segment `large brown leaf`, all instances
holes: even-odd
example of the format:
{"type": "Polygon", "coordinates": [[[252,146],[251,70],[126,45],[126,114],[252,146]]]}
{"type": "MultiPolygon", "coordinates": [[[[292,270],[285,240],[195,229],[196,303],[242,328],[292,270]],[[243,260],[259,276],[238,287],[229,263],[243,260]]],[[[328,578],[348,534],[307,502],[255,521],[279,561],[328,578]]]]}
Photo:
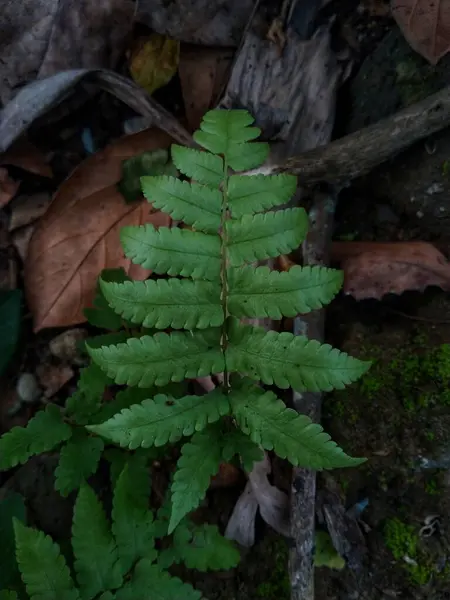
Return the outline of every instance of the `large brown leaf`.
{"type": "Polygon", "coordinates": [[[332,260],[340,262],[345,274],[344,285],[344,291],[353,296],[358,300],[371,298],[380,299],[388,293],[399,294],[409,290],[423,291],[427,286],[437,286],[446,291],[450,291],[450,264],[442,253],[429,243],[423,242],[400,242],[392,243],[370,242],[334,242],[332,248],[332,260]]]}
{"type": "Polygon", "coordinates": [[[424,57],[432,64],[436,64],[450,49],[450,2],[446,0],[391,0],[392,13],[406,39],[413,49],[424,57]]]}
{"type": "Polygon", "coordinates": [[[170,224],[170,216],[154,211],[148,202],[127,205],[115,186],[120,179],[122,161],[143,152],[168,147],[172,138],[158,130],[152,129],[122,138],[102,151],[90,157],[79,166],[60,187],[36,229],[31,240],[25,265],[25,287],[29,306],[33,315],[35,331],[49,327],[73,325],[85,321],[82,310],[92,302],[97,278],[103,268],[123,267],[133,279],[145,279],[149,272],[131,263],[124,257],[119,240],[120,229],[126,225],[138,225],[149,221],[157,226],[170,224]]]}

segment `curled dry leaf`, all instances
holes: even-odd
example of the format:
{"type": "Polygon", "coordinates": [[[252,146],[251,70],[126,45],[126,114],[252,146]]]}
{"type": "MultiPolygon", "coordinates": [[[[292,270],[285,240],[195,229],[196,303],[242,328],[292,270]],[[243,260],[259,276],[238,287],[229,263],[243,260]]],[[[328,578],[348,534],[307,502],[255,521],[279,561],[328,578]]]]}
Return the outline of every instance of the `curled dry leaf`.
{"type": "Polygon", "coordinates": [[[171,141],[169,136],[158,130],[148,130],[120,139],[102,151],[90,157],[79,166],[60,187],[45,214],[34,231],[31,239],[25,264],[25,288],[36,331],[43,328],[74,325],[84,321],[83,308],[90,305],[94,296],[97,278],[102,269],[122,267],[133,279],[145,279],[149,272],[133,264],[123,256],[118,233],[125,225],[137,225],[150,222],[157,226],[170,225],[170,218],[162,213],[153,211],[152,206],[146,202],[127,205],[115,186],[121,178],[122,161],[143,152],[168,147],[171,141]]]}
{"type": "Polygon", "coordinates": [[[446,0],[391,0],[392,13],[404,36],[413,49],[434,65],[450,50],[450,3],[446,0]]]}
{"type": "Polygon", "coordinates": [[[34,174],[49,178],[53,178],[53,173],[51,168],[42,152],[32,143],[25,139],[19,139],[6,152],[0,155],[0,165],[8,165],[15,166],[34,174]]]}
{"type": "Polygon", "coordinates": [[[0,167],[0,208],[8,204],[18,191],[20,185],[20,181],[14,181],[9,175],[7,169],[0,167]]]}
{"type": "Polygon", "coordinates": [[[332,259],[336,262],[340,262],[345,274],[344,285],[344,291],[353,296],[358,300],[371,298],[380,299],[388,293],[399,294],[409,290],[423,291],[427,286],[437,286],[446,291],[450,290],[450,264],[442,253],[429,243],[423,242],[408,242],[388,243],[366,242],[334,242],[332,248],[332,259]]]}

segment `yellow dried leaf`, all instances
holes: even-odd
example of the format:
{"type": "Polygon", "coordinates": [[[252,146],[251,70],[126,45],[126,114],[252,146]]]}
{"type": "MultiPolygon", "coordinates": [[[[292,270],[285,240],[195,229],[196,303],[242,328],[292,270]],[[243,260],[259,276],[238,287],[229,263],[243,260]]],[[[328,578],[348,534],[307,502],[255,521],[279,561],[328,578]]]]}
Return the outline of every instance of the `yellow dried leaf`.
{"type": "Polygon", "coordinates": [[[180,42],[158,34],[153,34],[148,37],[138,40],[133,50],[132,50],[129,64],[130,72],[135,82],[151,94],[159,88],[167,84],[175,74],[178,68],[180,49],[180,42]]]}

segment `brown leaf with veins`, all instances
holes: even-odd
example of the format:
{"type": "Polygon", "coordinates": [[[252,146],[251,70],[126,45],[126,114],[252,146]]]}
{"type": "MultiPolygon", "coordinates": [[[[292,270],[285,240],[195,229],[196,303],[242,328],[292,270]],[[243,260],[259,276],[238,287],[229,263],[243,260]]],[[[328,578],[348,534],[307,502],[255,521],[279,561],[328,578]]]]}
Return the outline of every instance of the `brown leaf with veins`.
{"type": "Polygon", "coordinates": [[[404,36],[413,49],[434,65],[450,50],[450,2],[446,0],[391,0],[392,13],[404,36]]]}
{"type": "Polygon", "coordinates": [[[26,139],[23,138],[16,141],[7,151],[0,155],[0,165],[12,165],[34,174],[49,178],[53,178],[53,173],[51,168],[42,152],[36,146],[26,139]]]}
{"type": "Polygon", "coordinates": [[[393,243],[371,242],[334,242],[332,246],[332,261],[340,262],[345,275],[344,282],[344,291],[353,296],[358,300],[371,298],[380,299],[388,293],[399,294],[409,290],[423,291],[427,286],[437,286],[446,291],[450,291],[450,264],[443,254],[432,245],[425,242],[399,242],[393,243]]]}
{"type": "Polygon", "coordinates": [[[154,211],[148,202],[127,205],[115,186],[121,177],[122,161],[143,152],[169,147],[171,137],[157,129],[149,129],[130,136],[125,136],[83,162],[60,187],[47,210],[34,231],[31,239],[25,264],[25,288],[29,306],[33,316],[35,332],[44,328],[76,325],[84,321],[83,308],[90,305],[93,299],[97,278],[103,268],[123,267],[133,279],[145,279],[149,273],[124,257],[119,238],[119,231],[126,225],[138,225],[151,222],[156,226],[170,225],[170,217],[158,211],[154,211]]]}

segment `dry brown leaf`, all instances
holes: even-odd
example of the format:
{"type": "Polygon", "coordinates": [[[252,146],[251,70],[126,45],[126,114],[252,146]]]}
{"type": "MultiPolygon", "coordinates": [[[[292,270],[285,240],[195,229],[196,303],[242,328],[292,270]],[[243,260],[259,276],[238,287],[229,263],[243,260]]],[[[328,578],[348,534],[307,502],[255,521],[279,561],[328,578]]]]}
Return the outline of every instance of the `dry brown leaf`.
{"type": "Polygon", "coordinates": [[[29,195],[18,195],[10,205],[11,215],[8,229],[10,232],[29,225],[34,222],[45,213],[51,201],[51,195],[47,192],[38,193],[29,195]]]}
{"type": "Polygon", "coordinates": [[[34,174],[49,178],[53,178],[53,173],[51,168],[48,164],[45,157],[39,149],[27,140],[23,139],[17,141],[9,148],[7,152],[0,154],[0,165],[12,165],[23,169],[34,174]]]}
{"type": "Polygon", "coordinates": [[[353,296],[358,300],[371,298],[380,299],[388,293],[399,294],[409,290],[423,291],[427,286],[437,286],[446,291],[450,290],[450,264],[442,253],[429,243],[423,242],[400,242],[394,243],[360,242],[334,242],[332,248],[332,259],[336,262],[340,262],[345,274],[344,285],[344,291],[353,296]]]}
{"type": "Polygon", "coordinates": [[[181,51],[179,69],[179,73],[187,120],[191,131],[197,130],[206,111],[215,105],[219,94],[224,86],[233,55],[230,51],[218,49],[187,46],[183,46],[181,51]]]}
{"type": "Polygon", "coordinates": [[[56,394],[74,375],[74,371],[70,366],[66,365],[41,364],[37,368],[36,373],[40,384],[44,390],[44,394],[46,398],[50,398],[56,394]]]}
{"type": "Polygon", "coordinates": [[[20,181],[15,181],[8,175],[8,170],[0,167],[0,208],[4,206],[10,202],[17,192],[20,185],[20,181]]]}
{"type": "Polygon", "coordinates": [[[171,141],[169,136],[158,130],[152,129],[122,138],[103,150],[84,161],[59,188],[48,209],[36,228],[31,239],[25,264],[25,288],[30,309],[33,315],[35,332],[43,328],[74,325],[84,321],[83,308],[90,305],[93,299],[97,278],[103,268],[123,267],[133,279],[145,279],[149,272],[125,259],[119,240],[121,227],[151,222],[157,226],[170,225],[170,218],[165,214],[153,211],[151,205],[146,202],[128,205],[115,187],[121,176],[122,161],[143,152],[168,147],[171,141]]]}
{"type": "Polygon", "coordinates": [[[446,0],[391,0],[392,13],[404,36],[413,49],[424,57],[434,66],[450,49],[450,3],[446,0]]]}

